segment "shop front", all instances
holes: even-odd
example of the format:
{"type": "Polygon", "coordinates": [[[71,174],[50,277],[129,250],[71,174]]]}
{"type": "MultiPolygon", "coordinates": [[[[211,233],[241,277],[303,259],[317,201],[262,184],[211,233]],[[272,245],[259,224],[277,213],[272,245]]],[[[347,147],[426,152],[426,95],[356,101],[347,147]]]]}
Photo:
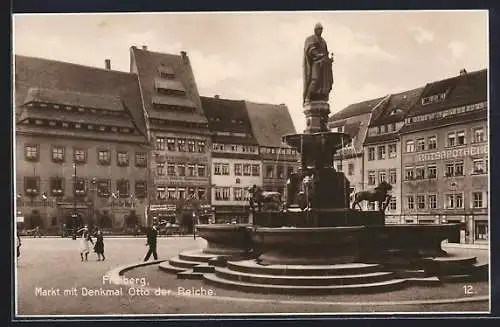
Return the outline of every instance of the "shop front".
{"type": "Polygon", "coordinates": [[[249,222],[250,208],[248,205],[242,206],[232,206],[228,205],[224,206],[220,205],[221,206],[214,206],[215,223],[221,224],[232,223],[240,223],[244,224],[249,222]]]}

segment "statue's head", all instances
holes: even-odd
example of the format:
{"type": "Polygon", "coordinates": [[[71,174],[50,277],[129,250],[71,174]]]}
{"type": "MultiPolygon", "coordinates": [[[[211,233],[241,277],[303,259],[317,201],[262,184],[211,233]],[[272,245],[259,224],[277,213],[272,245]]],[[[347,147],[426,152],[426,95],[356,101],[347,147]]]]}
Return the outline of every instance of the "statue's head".
{"type": "Polygon", "coordinates": [[[320,36],[321,36],[323,29],[323,28],[322,24],[318,22],[319,23],[316,23],[314,27],[314,31],[315,35],[320,36]]]}

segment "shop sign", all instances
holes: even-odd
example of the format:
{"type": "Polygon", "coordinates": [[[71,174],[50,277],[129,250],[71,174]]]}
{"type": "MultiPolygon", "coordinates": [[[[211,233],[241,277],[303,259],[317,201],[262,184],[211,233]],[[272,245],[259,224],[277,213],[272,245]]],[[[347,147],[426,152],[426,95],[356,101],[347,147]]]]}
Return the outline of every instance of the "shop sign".
{"type": "Polygon", "coordinates": [[[479,155],[488,154],[488,145],[483,145],[481,146],[473,146],[464,148],[449,150],[438,151],[430,153],[421,154],[415,155],[414,161],[421,161],[442,160],[460,158],[468,156],[472,156],[479,155]]]}

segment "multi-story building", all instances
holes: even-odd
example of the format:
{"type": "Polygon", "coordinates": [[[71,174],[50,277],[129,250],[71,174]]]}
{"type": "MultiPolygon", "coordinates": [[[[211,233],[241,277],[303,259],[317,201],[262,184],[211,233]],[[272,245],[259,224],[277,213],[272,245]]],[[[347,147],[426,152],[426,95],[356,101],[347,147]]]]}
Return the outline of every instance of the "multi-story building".
{"type": "Polygon", "coordinates": [[[142,112],[141,96],[136,75],[111,70],[110,61],[106,61],[106,69],[101,69],[56,61],[16,55],[15,60],[16,173],[17,212],[26,218],[25,228],[41,227],[48,229],[58,229],[65,224],[68,229],[83,223],[92,224],[97,223],[103,227],[122,227],[126,225],[145,224],[144,210],[147,190],[147,147],[146,127],[141,118],[142,112]]]}
{"type": "Polygon", "coordinates": [[[213,98],[201,97],[202,106],[209,123],[212,134],[212,161],[211,166],[212,206],[214,210],[216,222],[230,222],[234,220],[246,223],[249,215],[248,189],[254,185],[262,186],[262,171],[258,143],[253,135],[249,118],[246,109],[244,101],[238,100],[221,99],[218,95],[213,98]]]}
{"type": "MultiPolygon", "coordinates": [[[[415,89],[396,94],[389,95],[373,110],[364,144],[365,153],[364,156],[364,170],[363,175],[368,189],[374,188],[383,181],[390,183],[393,189],[390,192],[391,198],[386,210],[386,223],[399,223],[401,211],[401,169],[400,164],[401,160],[399,130],[404,126],[404,118],[408,112],[415,104],[419,100],[422,88],[415,89]]],[[[372,210],[379,209],[377,203],[364,203],[372,210]]]]}
{"type": "Polygon", "coordinates": [[[405,125],[401,130],[403,182],[402,186],[403,200],[402,212],[407,223],[428,223],[461,222],[466,226],[465,237],[467,243],[486,241],[488,237],[488,174],[487,69],[468,73],[463,69],[459,76],[430,83],[426,85],[419,100],[405,119],[405,125]]]}
{"type": "Polygon", "coordinates": [[[130,63],[131,71],[137,74],[144,106],[147,125],[154,148],[150,165],[154,193],[152,192],[150,202],[153,206],[165,209],[164,217],[173,220],[174,215],[176,221],[191,230],[193,222],[193,216],[199,215],[202,208],[210,203],[210,132],[207,120],[203,111],[189,58],[184,51],[179,55],[166,54],[148,51],[146,47],[140,49],[133,46],[130,50],[130,63]]]}
{"type": "Polygon", "coordinates": [[[363,145],[367,133],[368,127],[373,110],[377,108],[385,98],[380,98],[353,104],[334,114],[329,119],[329,129],[333,132],[340,132],[349,134],[351,137],[350,143],[346,144],[338,151],[334,157],[334,164],[337,171],[343,172],[348,179],[352,190],[351,194],[365,189],[364,172],[364,152],[363,145]]]}
{"type": "Polygon", "coordinates": [[[284,195],[285,192],[287,176],[298,169],[299,165],[299,156],[297,151],[284,143],[281,138],[287,134],[294,134],[296,131],[288,109],[284,104],[278,105],[257,103],[245,101],[252,128],[253,134],[257,140],[259,147],[259,151],[262,161],[262,186],[265,191],[276,191],[284,195]]]}

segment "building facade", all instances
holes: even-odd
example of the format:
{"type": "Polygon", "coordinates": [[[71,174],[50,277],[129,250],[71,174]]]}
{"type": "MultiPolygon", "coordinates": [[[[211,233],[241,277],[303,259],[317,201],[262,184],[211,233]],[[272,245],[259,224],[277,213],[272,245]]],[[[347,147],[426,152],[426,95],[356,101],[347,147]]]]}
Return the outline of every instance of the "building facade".
{"type": "MultiPolygon", "coordinates": [[[[418,88],[413,90],[387,96],[373,111],[371,117],[367,135],[364,142],[364,170],[363,175],[368,189],[373,189],[379,184],[384,181],[390,183],[393,189],[390,192],[391,198],[386,210],[386,223],[399,223],[400,221],[402,192],[401,187],[401,178],[402,174],[400,165],[401,159],[399,130],[404,126],[404,118],[408,112],[414,105],[419,98],[423,88],[418,88]]],[[[378,203],[365,203],[366,207],[372,210],[378,210],[378,203]]]]}
{"type": "Polygon", "coordinates": [[[350,143],[346,144],[338,151],[334,157],[334,165],[337,171],[343,172],[350,182],[351,194],[364,190],[366,186],[364,163],[364,150],[363,146],[367,133],[372,113],[372,111],[380,105],[384,98],[379,98],[373,100],[365,101],[350,105],[344,109],[330,116],[328,125],[331,132],[335,132],[348,133],[351,137],[350,143]]]}
{"type": "Polygon", "coordinates": [[[216,222],[221,223],[235,221],[244,223],[248,222],[249,210],[248,189],[254,185],[262,186],[262,165],[257,141],[253,135],[250,122],[244,101],[224,99],[217,96],[213,98],[201,97],[202,107],[209,122],[209,126],[212,133],[212,145],[211,182],[212,190],[211,199],[216,222]]]}
{"type": "Polygon", "coordinates": [[[205,208],[210,206],[210,161],[211,136],[207,120],[203,111],[189,58],[185,52],[176,55],[153,52],[144,48],[130,47],[131,71],[137,74],[144,106],[144,114],[151,142],[154,146],[150,163],[152,190],[149,196],[151,205],[156,209],[151,215],[158,219],[164,219],[179,223],[191,231],[196,218],[205,214],[205,208]]]}
{"type": "Polygon", "coordinates": [[[461,71],[459,76],[427,84],[424,89],[422,95],[405,120],[405,125],[401,131],[403,181],[402,190],[404,195],[402,212],[406,223],[425,223],[436,224],[450,222],[462,222],[465,226],[464,243],[487,242],[489,236],[488,213],[488,135],[487,112],[488,108],[487,97],[487,70],[473,72],[461,71]]]}
{"type": "Polygon", "coordinates": [[[144,210],[147,198],[147,159],[148,147],[145,126],[134,119],[141,114],[142,108],[139,88],[134,74],[111,71],[108,61],[106,69],[102,69],[43,59],[15,55],[16,164],[17,215],[25,217],[24,227],[29,229],[38,226],[45,229],[58,230],[65,225],[67,229],[85,223],[90,225],[97,224],[107,228],[121,228],[145,223],[144,210]]]}
{"type": "Polygon", "coordinates": [[[275,191],[285,195],[287,177],[292,173],[297,171],[300,165],[298,152],[283,142],[282,137],[288,134],[295,134],[296,131],[288,109],[284,104],[278,105],[257,103],[245,101],[253,133],[258,143],[260,156],[262,161],[262,186],[265,191],[275,191]]]}

